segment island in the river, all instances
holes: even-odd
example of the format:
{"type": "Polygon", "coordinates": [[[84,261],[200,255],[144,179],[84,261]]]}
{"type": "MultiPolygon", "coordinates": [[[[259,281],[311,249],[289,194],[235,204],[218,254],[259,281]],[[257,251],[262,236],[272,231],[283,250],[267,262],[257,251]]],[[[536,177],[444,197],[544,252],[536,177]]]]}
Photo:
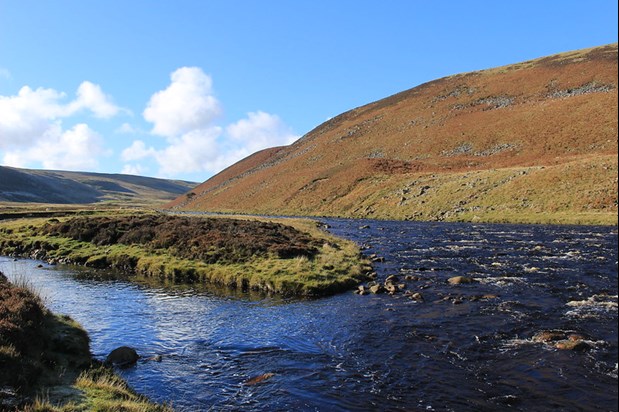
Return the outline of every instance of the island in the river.
{"type": "Polygon", "coordinates": [[[368,278],[372,268],[354,243],[333,237],[321,229],[316,222],[298,219],[250,219],[219,217],[198,217],[176,216],[157,213],[107,213],[71,217],[18,219],[0,223],[0,255],[28,257],[54,263],[76,264],[94,268],[112,268],[129,275],[141,276],[176,283],[210,283],[244,291],[256,291],[292,296],[316,297],[329,295],[349,289],[368,278]]]}

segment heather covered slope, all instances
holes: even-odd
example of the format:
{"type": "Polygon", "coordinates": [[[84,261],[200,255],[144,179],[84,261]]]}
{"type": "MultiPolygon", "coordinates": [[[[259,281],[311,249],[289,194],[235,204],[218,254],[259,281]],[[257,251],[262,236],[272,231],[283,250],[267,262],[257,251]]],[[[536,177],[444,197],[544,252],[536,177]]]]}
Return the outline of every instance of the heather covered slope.
{"type": "Polygon", "coordinates": [[[188,182],[128,175],[61,171],[35,170],[13,168],[0,166],[0,202],[15,202],[65,204],[86,204],[107,201],[135,203],[145,204],[170,200],[192,188],[196,184],[188,182]]]}
{"type": "Polygon", "coordinates": [[[442,78],[342,114],[322,124],[290,146],[260,152],[236,164],[169,204],[170,208],[232,212],[433,220],[465,220],[585,223],[617,223],[617,43],[590,49],[569,52],[512,65],[442,78]]]}

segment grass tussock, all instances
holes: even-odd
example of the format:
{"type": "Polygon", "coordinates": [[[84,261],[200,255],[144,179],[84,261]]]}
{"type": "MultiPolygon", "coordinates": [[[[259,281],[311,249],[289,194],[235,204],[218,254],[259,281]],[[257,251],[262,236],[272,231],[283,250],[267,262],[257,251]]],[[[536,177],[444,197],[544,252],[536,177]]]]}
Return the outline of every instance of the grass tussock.
{"type": "Polygon", "coordinates": [[[252,290],[298,296],[323,296],[345,290],[364,280],[370,268],[360,255],[356,245],[330,236],[317,228],[315,222],[292,220],[285,221],[230,218],[183,217],[154,214],[108,214],[103,216],[79,217],[64,219],[32,219],[0,223],[0,254],[26,256],[58,263],[73,263],[95,268],[113,268],[131,274],[179,283],[210,283],[243,290],[252,290]]]}
{"type": "Polygon", "coordinates": [[[29,388],[36,382],[43,369],[43,362],[48,360],[37,355],[40,351],[46,349],[45,342],[40,340],[39,336],[43,329],[44,323],[48,315],[41,302],[40,298],[25,288],[11,285],[2,273],[0,274],[0,388],[5,386],[29,388]]]}

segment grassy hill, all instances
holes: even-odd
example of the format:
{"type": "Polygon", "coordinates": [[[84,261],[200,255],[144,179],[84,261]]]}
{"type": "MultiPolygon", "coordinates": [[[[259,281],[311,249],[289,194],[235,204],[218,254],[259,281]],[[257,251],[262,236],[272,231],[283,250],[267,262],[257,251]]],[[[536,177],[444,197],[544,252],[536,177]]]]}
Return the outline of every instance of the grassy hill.
{"type": "Polygon", "coordinates": [[[101,202],[145,205],[166,202],[187,191],[194,187],[195,183],[182,181],[161,179],[128,175],[59,171],[37,170],[20,169],[0,166],[0,202],[38,203],[51,204],[88,204],[101,202]]]}
{"type": "Polygon", "coordinates": [[[400,219],[588,223],[617,223],[617,43],[594,48],[563,53],[507,66],[442,78],[344,113],[318,126],[292,145],[261,151],[239,162],[168,204],[171,209],[274,214],[315,215],[400,219]]]}

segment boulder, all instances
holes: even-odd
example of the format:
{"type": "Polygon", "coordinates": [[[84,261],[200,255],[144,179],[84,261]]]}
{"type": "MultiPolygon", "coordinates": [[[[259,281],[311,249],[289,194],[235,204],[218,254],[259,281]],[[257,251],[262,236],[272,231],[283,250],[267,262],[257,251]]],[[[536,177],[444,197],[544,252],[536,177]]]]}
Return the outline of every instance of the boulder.
{"type": "Polygon", "coordinates": [[[399,291],[398,286],[395,285],[391,283],[386,283],[384,286],[384,288],[388,293],[392,295],[398,292],[399,291]]]}
{"type": "Polygon", "coordinates": [[[565,332],[544,330],[544,331],[539,332],[532,337],[533,342],[549,342],[561,340],[565,338],[565,332]]]}
{"type": "Polygon", "coordinates": [[[384,293],[385,291],[385,290],[382,285],[378,284],[377,284],[375,285],[374,285],[369,288],[370,292],[374,293],[375,294],[384,293]]]}
{"type": "Polygon", "coordinates": [[[456,276],[448,279],[448,283],[452,285],[466,284],[474,282],[475,281],[471,278],[463,276],[456,276]]]}
{"type": "Polygon", "coordinates": [[[122,346],[113,350],[107,357],[104,364],[111,365],[121,367],[127,367],[135,364],[140,357],[134,349],[130,347],[126,346],[122,346]]]}
{"type": "Polygon", "coordinates": [[[566,340],[562,340],[558,342],[553,346],[558,349],[563,350],[582,351],[586,350],[590,348],[589,344],[588,344],[582,340],[578,339],[568,339],[566,340]]]}

